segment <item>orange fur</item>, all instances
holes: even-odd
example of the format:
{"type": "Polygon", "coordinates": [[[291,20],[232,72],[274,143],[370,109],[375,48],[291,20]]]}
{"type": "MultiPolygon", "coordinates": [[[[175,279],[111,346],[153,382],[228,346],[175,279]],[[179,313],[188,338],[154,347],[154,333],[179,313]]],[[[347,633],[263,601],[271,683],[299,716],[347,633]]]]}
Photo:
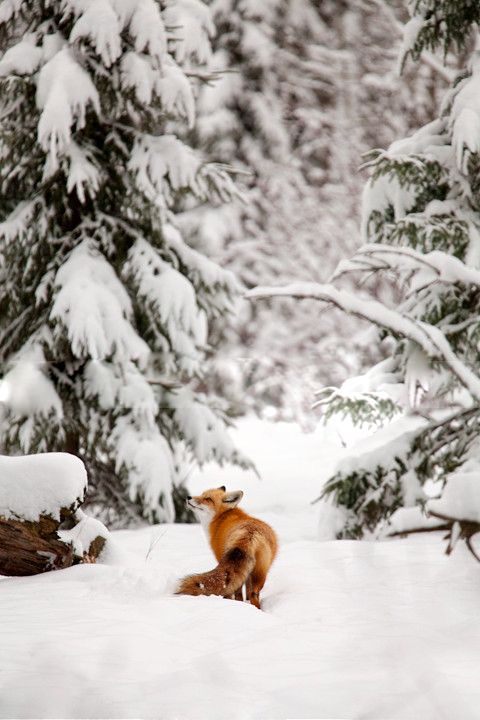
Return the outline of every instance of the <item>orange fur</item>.
{"type": "Polygon", "coordinates": [[[264,585],[268,572],[277,552],[277,539],[272,527],[260,520],[252,517],[236,506],[244,494],[240,491],[227,493],[223,487],[205,491],[202,495],[188,498],[187,503],[201,521],[207,531],[212,549],[218,562],[217,568],[206,573],[188,576],[181,581],[177,593],[195,595],[208,595],[212,594],[243,599],[242,588],[246,585],[246,600],[260,609],[260,593],[264,585]]]}

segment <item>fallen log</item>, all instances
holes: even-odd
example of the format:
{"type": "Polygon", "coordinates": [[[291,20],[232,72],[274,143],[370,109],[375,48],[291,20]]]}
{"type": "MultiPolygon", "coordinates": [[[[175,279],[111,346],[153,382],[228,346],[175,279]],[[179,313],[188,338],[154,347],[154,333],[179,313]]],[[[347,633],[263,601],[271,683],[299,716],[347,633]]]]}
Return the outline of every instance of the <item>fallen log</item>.
{"type": "Polygon", "coordinates": [[[68,567],[73,564],[73,548],[71,544],[66,544],[57,538],[56,527],[50,533],[43,535],[39,532],[39,528],[37,523],[0,518],[0,574],[19,576],[31,575],[68,567]]]}

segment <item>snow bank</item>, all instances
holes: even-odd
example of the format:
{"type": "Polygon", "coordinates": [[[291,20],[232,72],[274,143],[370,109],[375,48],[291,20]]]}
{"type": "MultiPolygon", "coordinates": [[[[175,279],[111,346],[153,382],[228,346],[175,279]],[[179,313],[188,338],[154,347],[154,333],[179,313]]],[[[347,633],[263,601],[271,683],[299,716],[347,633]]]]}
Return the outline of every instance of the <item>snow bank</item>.
{"type": "Polygon", "coordinates": [[[37,521],[40,515],[47,515],[58,520],[60,507],[68,507],[78,499],[82,500],[87,486],[87,474],[84,464],[79,458],[67,453],[47,453],[15,457],[0,456],[0,515],[8,519],[19,518],[29,521],[37,521]]]}
{"type": "MultiPolygon", "coordinates": [[[[188,486],[195,493],[218,483],[246,490],[244,507],[273,524],[280,538],[280,551],[265,584],[262,613],[245,603],[213,597],[178,597],[171,595],[180,576],[211,569],[215,562],[200,525],[166,525],[112,533],[101,559],[114,564],[78,565],[69,569],[28,578],[0,578],[0,718],[32,718],[159,718],[166,720],[250,720],[294,718],[359,718],[399,720],[477,719],[479,702],[480,626],[476,620],[480,587],[476,563],[463,546],[447,558],[440,533],[387,542],[317,541],[318,506],[309,505],[343,451],[337,432],[345,433],[346,426],[319,427],[314,433],[303,434],[298,426],[247,419],[233,433],[243,451],[251,453],[263,478],[259,480],[252,471],[209,465],[192,477],[188,486]]],[[[99,529],[91,524],[75,528],[83,545],[99,529]]]]}
{"type": "Polygon", "coordinates": [[[440,537],[412,538],[381,543],[296,541],[283,543],[265,587],[263,613],[244,603],[213,597],[172,597],[173,580],[183,574],[211,567],[213,561],[199,526],[166,526],[113,534],[136,561],[129,566],[83,565],[37,577],[1,580],[0,716],[20,718],[85,717],[100,718],[160,718],[170,720],[262,720],[266,718],[386,718],[390,720],[454,718],[477,720],[479,699],[480,628],[477,622],[479,585],[474,560],[460,547],[455,556],[445,557],[440,537]]]}

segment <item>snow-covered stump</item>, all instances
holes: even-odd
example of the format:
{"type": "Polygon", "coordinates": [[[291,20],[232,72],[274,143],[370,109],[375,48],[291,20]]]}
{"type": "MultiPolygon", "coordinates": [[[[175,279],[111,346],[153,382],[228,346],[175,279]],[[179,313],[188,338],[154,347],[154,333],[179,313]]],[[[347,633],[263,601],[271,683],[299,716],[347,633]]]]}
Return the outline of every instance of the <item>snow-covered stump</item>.
{"type": "Polygon", "coordinates": [[[87,474],[83,462],[75,456],[65,453],[47,453],[43,454],[15,457],[0,456],[0,574],[21,576],[41,573],[70,566],[78,562],[94,562],[105,545],[107,531],[101,523],[86,516],[78,509],[84,498],[87,485],[87,474]]]}

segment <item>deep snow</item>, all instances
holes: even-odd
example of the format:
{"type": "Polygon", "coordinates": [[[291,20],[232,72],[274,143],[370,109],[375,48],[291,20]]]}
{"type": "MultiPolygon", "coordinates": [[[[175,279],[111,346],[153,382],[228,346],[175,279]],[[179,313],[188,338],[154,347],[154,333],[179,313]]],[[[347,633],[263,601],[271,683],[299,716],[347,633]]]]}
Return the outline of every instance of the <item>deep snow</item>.
{"type": "Polygon", "coordinates": [[[244,603],[214,598],[172,597],[168,592],[178,574],[210,567],[212,562],[198,526],[170,526],[120,534],[121,544],[136,551],[137,566],[86,565],[37,577],[1,581],[0,709],[2,717],[199,718],[209,720],[260,718],[393,718],[428,720],[478,718],[479,701],[480,630],[478,622],[479,570],[461,548],[447,560],[438,538],[381,543],[296,541],[284,543],[264,591],[264,613],[244,603]],[[161,536],[146,560],[152,535],[161,536]]]}
{"type": "MultiPolygon", "coordinates": [[[[265,446],[265,454],[256,458],[265,478],[261,483],[224,470],[214,477],[207,467],[207,479],[246,490],[245,506],[276,526],[282,546],[263,592],[263,613],[246,604],[219,598],[174,597],[171,592],[179,575],[213,567],[212,556],[200,526],[167,525],[114,533],[115,550],[108,559],[111,564],[85,565],[30,578],[5,578],[0,581],[0,716],[22,718],[135,718],[225,720],[304,718],[367,718],[412,720],[477,719],[479,703],[480,627],[477,621],[480,580],[479,567],[462,546],[446,558],[441,536],[433,535],[386,542],[320,541],[313,538],[318,509],[304,502],[318,494],[317,484],[312,488],[314,459],[324,457],[322,472],[334,455],[333,441],[320,443],[321,433],[301,438],[296,429],[277,426],[247,426],[239,429],[243,445],[265,446]],[[276,457],[267,451],[269,442],[277,448],[276,457]],[[292,452],[301,449],[302,462],[292,452]]],[[[190,482],[193,490],[208,485],[205,477],[197,476],[190,482]]]]}

